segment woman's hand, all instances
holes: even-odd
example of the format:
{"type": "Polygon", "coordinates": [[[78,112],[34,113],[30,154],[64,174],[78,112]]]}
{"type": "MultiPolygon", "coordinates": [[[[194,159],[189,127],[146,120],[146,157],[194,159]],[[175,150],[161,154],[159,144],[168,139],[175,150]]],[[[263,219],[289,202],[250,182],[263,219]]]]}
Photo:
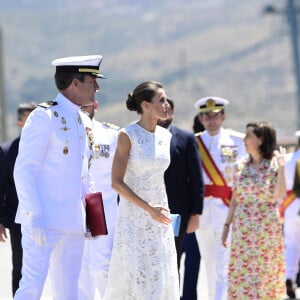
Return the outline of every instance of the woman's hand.
{"type": "Polygon", "coordinates": [[[6,231],[6,227],[5,229],[4,225],[0,224],[0,242],[5,242],[8,237],[6,231]]]}
{"type": "Polygon", "coordinates": [[[280,146],[279,151],[274,151],[274,155],[278,165],[278,171],[277,180],[275,185],[273,197],[279,203],[283,202],[282,201],[283,197],[285,197],[287,189],[286,185],[285,172],[285,159],[284,155],[286,151],[285,152],[285,148],[281,147],[280,146]]]}
{"type": "Polygon", "coordinates": [[[161,223],[165,224],[169,224],[173,221],[171,219],[166,216],[163,212],[164,211],[169,212],[169,210],[163,207],[152,207],[149,209],[149,213],[153,219],[161,223]]]}
{"type": "Polygon", "coordinates": [[[227,239],[229,231],[230,225],[228,224],[224,224],[222,235],[222,243],[224,247],[225,247],[229,246],[227,244],[227,239]]]}
{"type": "Polygon", "coordinates": [[[280,146],[279,149],[279,151],[277,150],[274,151],[274,154],[277,160],[278,166],[280,167],[284,167],[285,165],[285,159],[284,155],[286,154],[286,149],[284,147],[280,146]]]}

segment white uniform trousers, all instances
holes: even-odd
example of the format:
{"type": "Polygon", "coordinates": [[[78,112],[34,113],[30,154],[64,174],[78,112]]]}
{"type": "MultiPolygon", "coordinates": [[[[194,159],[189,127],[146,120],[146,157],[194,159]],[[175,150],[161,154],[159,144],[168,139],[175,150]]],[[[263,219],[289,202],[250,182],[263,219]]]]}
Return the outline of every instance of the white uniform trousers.
{"type": "Polygon", "coordinates": [[[82,266],[79,281],[79,300],[98,300],[103,298],[107,284],[109,266],[113,245],[114,233],[118,207],[117,200],[112,200],[110,197],[109,201],[104,201],[104,205],[106,220],[109,235],[99,236],[94,239],[86,239],[85,242],[82,266]]]}
{"type": "Polygon", "coordinates": [[[284,238],[285,246],[286,268],[286,278],[291,279],[294,283],[299,269],[300,253],[300,216],[298,213],[300,210],[300,199],[295,199],[287,208],[284,215],[284,238]]]}
{"type": "Polygon", "coordinates": [[[222,244],[221,239],[222,231],[211,228],[207,228],[203,229],[196,230],[196,235],[198,242],[199,247],[202,261],[205,265],[206,275],[208,287],[208,292],[209,300],[226,300],[227,298],[228,267],[230,252],[230,235],[227,240],[228,246],[226,249],[222,244]]]}
{"type": "Polygon", "coordinates": [[[58,300],[74,300],[78,299],[78,293],[77,289],[84,243],[84,235],[77,233],[70,233],[54,230],[46,229],[46,244],[41,247],[35,244],[32,238],[31,228],[22,227],[22,233],[23,260],[22,271],[22,278],[20,282],[20,286],[15,295],[14,300],[23,300],[27,299],[34,300],[40,300],[50,263],[52,291],[53,299],[58,300]]]}
{"type": "Polygon", "coordinates": [[[213,198],[204,198],[204,209],[202,214],[200,217],[200,224],[199,228],[196,232],[196,235],[200,251],[202,261],[205,265],[206,275],[208,287],[209,300],[227,300],[228,267],[230,254],[231,230],[227,240],[228,247],[226,249],[222,244],[221,237],[228,210],[228,207],[224,205],[221,199],[213,198]]]}

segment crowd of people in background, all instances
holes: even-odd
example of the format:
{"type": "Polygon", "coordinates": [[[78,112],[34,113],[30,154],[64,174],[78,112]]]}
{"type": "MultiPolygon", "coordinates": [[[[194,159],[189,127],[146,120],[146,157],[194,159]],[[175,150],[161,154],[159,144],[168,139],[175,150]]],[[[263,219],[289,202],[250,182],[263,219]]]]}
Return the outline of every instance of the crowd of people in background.
{"type": "Polygon", "coordinates": [[[58,58],[51,63],[55,68],[55,83],[59,93],[54,100],[41,103],[21,103],[17,111],[18,127],[22,130],[18,138],[0,145],[0,242],[6,242],[8,227],[12,253],[12,295],[15,300],[40,299],[48,272],[51,280],[53,298],[60,300],[126,299],[139,300],[196,300],[199,274],[205,270],[207,280],[208,300],[259,299],[281,300],[287,297],[295,300],[300,258],[300,137],[296,150],[287,154],[278,144],[274,127],[269,122],[249,120],[245,125],[245,133],[224,128],[228,99],[212,96],[202,97],[194,103],[197,113],[193,121],[193,132],[174,127],[175,102],[167,95],[163,85],[155,81],[146,81],[139,84],[127,95],[126,108],[137,113],[139,119],[122,128],[110,123],[98,122],[95,117],[98,106],[95,94],[101,89],[97,79],[105,78],[99,71],[102,60],[101,54],[58,58]],[[108,234],[95,237],[89,235],[86,221],[85,196],[97,192],[102,192],[108,234]],[[173,213],[181,216],[179,234],[174,236],[172,220],[173,213]],[[184,273],[180,278],[183,253],[184,257],[184,273]],[[200,270],[200,259],[204,268],[200,270]]]}

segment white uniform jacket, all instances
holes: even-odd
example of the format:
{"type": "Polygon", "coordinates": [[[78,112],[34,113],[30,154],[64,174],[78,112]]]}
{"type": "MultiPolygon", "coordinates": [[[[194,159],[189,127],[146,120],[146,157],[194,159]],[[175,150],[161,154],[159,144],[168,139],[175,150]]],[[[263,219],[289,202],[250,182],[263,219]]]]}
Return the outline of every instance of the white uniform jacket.
{"type": "MultiPolygon", "coordinates": [[[[286,278],[290,279],[294,282],[296,279],[299,268],[300,250],[300,233],[299,229],[300,223],[300,218],[299,214],[300,208],[300,199],[296,197],[287,207],[284,212],[284,237],[285,247],[286,269],[286,278]]],[[[293,189],[296,167],[297,160],[300,159],[300,148],[294,152],[286,154],[285,157],[286,162],[285,169],[285,175],[287,191],[289,191],[293,189]]]]}
{"type": "Polygon", "coordinates": [[[29,224],[31,215],[42,215],[45,228],[77,233],[85,231],[85,194],[93,191],[93,182],[89,172],[88,167],[93,142],[91,130],[87,129],[92,127],[91,121],[81,109],[59,93],[55,100],[57,104],[47,108],[41,107],[36,108],[30,115],[22,131],[18,155],[15,163],[14,176],[19,202],[16,218],[16,222],[24,225],[29,224]]]}
{"type": "MultiPolygon", "coordinates": [[[[296,164],[297,160],[300,159],[300,149],[299,149],[294,152],[289,153],[285,155],[286,164],[285,165],[285,174],[287,192],[293,189],[294,179],[295,178],[296,164]]],[[[286,209],[284,213],[285,221],[287,220],[287,221],[291,218],[299,218],[298,211],[299,213],[300,205],[300,199],[296,198],[286,209]]]]}
{"type": "MultiPolygon", "coordinates": [[[[232,186],[234,171],[234,164],[246,154],[242,137],[231,131],[221,128],[220,132],[216,135],[212,136],[205,130],[201,135],[203,141],[214,161],[226,181],[228,186],[232,186]]],[[[204,229],[208,227],[219,230],[223,229],[224,222],[226,218],[228,208],[220,198],[210,197],[204,197],[204,204],[203,213],[200,219],[200,228],[204,229]]],[[[205,185],[212,183],[205,171],[203,173],[205,185]]]]}
{"type": "Polygon", "coordinates": [[[111,188],[111,176],[112,164],[117,145],[118,133],[119,127],[111,124],[98,122],[92,119],[95,145],[94,155],[90,170],[94,179],[95,191],[102,193],[105,214],[108,231],[108,235],[99,236],[95,239],[86,239],[79,283],[79,300],[83,300],[98,299],[97,294],[102,299],[106,288],[109,266],[113,244],[115,226],[118,210],[117,192],[111,188]]]}
{"type": "Polygon", "coordinates": [[[118,134],[118,127],[114,125],[107,123],[101,123],[93,119],[92,123],[94,135],[95,147],[94,156],[90,170],[93,176],[96,191],[102,192],[103,199],[104,203],[113,201],[117,204],[117,194],[111,187],[111,175],[112,165],[113,159],[117,144],[118,134]]]}

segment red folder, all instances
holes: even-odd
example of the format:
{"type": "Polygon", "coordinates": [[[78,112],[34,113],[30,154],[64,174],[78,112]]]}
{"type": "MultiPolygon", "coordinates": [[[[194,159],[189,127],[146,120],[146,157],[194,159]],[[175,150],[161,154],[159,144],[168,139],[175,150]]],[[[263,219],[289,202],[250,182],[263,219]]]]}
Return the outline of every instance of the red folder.
{"type": "Polygon", "coordinates": [[[87,227],[93,237],[100,235],[106,235],[108,234],[106,222],[104,209],[103,205],[102,194],[101,192],[97,192],[95,193],[88,194],[85,196],[86,204],[86,221],[87,227]]]}

